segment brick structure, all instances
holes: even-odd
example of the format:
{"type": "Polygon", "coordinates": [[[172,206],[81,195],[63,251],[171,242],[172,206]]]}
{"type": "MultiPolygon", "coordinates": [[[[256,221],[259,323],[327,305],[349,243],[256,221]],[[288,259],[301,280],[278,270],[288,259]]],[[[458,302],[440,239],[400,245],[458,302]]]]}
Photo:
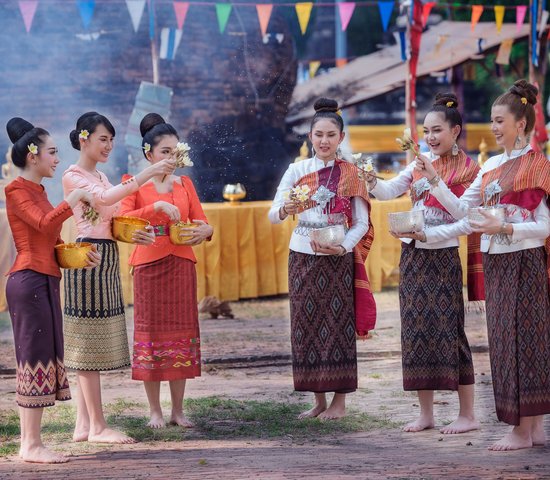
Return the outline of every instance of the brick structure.
{"type": "MultiPolygon", "coordinates": [[[[296,154],[295,145],[289,147],[284,119],[295,82],[296,67],[292,39],[285,19],[274,11],[268,31],[285,34],[280,45],[273,36],[265,46],[262,42],[255,7],[234,7],[224,34],[219,33],[215,9],[213,6],[191,5],[185,22],[182,40],[174,61],[160,60],[160,83],[173,89],[171,121],[191,147],[195,167],[188,172],[194,179],[203,201],[221,201],[221,189],[225,183],[242,182],[247,187],[249,200],[270,198],[283,171],[296,154]]],[[[86,41],[77,37],[84,32],[76,2],[44,1],[38,5],[31,32],[27,34],[16,2],[0,2],[0,25],[3,40],[0,44],[1,71],[0,122],[4,125],[11,116],[21,116],[50,130],[61,148],[64,166],[74,161],[76,153],[68,147],[68,135],[79,115],[88,110],[96,110],[108,116],[117,130],[116,149],[106,169],[114,182],[127,168],[127,156],[123,139],[140,81],[152,81],[152,68],[147,9],[144,13],[138,33],[134,33],[125,2],[116,0],[96,3],[96,8],[89,32],[103,32],[97,40],[86,41]]],[[[171,2],[158,2],[156,6],[157,38],[161,27],[177,27],[171,2]]],[[[5,151],[9,144],[7,136],[0,136],[0,151],[5,151]]]]}

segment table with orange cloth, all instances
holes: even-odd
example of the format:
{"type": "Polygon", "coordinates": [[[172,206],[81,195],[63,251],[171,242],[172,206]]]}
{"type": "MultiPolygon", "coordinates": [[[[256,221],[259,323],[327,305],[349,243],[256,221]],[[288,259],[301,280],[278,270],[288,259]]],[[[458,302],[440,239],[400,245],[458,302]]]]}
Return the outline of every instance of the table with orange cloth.
{"type": "MultiPolygon", "coordinates": [[[[295,223],[290,220],[273,226],[266,217],[272,201],[251,201],[233,205],[226,203],[202,203],[205,213],[214,229],[213,239],[194,248],[197,258],[198,300],[210,294],[222,300],[234,301],[243,298],[254,298],[288,293],[288,244],[295,223]]],[[[371,213],[375,229],[375,239],[366,266],[373,291],[379,291],[384,287],[397,285],[400,253],[400,242],[389,234],[387,216],[389,212],[410,210],[411,203],[409,197],[405,196],[394,200],[382,202],[373,199],[371,213]]],[[[133,304],[133,283],[127,261],[133,246],[119,242],[121,265],[121,278],[125,303],[133,304]]],[[[65,222],[61,236],[67,242],[75,240],[76,231],[73,220],[65,222]]],[[[461,237],[460,252],[465,273],[466,237],[461,237]]],[[[11,239],[9,228],[2,228],[0,238],[3,245],[11,239]]],[[[5,309],[5,293],[3,287],[0,293],[0,310],[5,309]]],[[[0,257],[2,271],[7,272],[11,265],[0,257]]],[[[0,223],[6,220],[4,214],[0,208],[0,223]]]]}

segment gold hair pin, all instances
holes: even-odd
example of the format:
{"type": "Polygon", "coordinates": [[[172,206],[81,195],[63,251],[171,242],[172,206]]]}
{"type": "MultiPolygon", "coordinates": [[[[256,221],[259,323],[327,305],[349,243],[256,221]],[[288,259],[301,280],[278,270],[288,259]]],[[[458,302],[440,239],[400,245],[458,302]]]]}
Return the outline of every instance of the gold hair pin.
{"type": "Polygon", "coordinates": [[[521,101],[523,105],[527,105],[528,101],[526,97],[521,97],[521,101]]]}

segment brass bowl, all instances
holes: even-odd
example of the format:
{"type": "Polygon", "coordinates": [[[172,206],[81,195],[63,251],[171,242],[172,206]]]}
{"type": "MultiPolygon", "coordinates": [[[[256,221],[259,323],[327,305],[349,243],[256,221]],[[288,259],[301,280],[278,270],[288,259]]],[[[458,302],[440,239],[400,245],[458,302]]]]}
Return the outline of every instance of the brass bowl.
{"type": "Polygon", "coordinates": [[[169,228],[169,236],[172,243],[176,245],[182,245],[187,241],[193,238],[191,235],[180,236],[181,229],[192,228],[197,228],[199,224],[193,223],[188,223],[180,221],[175,223],[171,224],[169,228]]]}
{"type": "Polygon", "coordinates": [[[84,242],[78,243],[67,243],[56,245],[55,250],[57,261],[60,267],[68,269],[80,269],[88,266],[88,258],[87,254],[92,250],[92,243],[84,242]]]}
{"type": "Polygon", "coordinates": [[[132,238],[134,232],[143,230],[150,225],[149,221],[136,217],[117,216],[119,217],[113,217],[112,226],[112,230],[113,236],[116,240],[127,243],[134,243],[132,238]]]}
{"type": "Polygon", "coordinates": [[[246,197],[246,191],[245,187],[240,183],[235,184],[228,184],[224,186],[222,193],[223,198],[229,201],[231,205],[238,205],[240,201],[246,197]]]}

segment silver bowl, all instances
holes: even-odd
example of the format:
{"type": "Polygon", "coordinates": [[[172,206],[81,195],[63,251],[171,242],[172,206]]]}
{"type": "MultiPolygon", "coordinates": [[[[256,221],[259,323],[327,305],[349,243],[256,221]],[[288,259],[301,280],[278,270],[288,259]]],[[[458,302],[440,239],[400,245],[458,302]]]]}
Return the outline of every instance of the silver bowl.
{"type": "Polygon", "coordinates": [[[470,208],[468,211],[468,221],[480,222],[484,222],[485,218],[480,212],[482,210],[496,217],[500,221],[504,222],[506,218],[506,212],[505,207],[501,206],[493,206],[491,207],[482,207],[470,208]]]}
{"type": "Polygon", "coordinates": [[[414,233],[422,231],[424,228],[424,210],[412,210],[405,212],[396,212],[388,213],[389,226],[391,231],[398,234],[407,233],[414,233]]]}
{"type": "Polygon", "coordinates": [[[344,225],[340,224],[336,224],[321,228],[315,229],[310,229],[309,234],[310,239],[315,241],[322,245],[331,246],[335,246],[339,245],[344,241],[345,235],[345,230],[344,225]]]}

